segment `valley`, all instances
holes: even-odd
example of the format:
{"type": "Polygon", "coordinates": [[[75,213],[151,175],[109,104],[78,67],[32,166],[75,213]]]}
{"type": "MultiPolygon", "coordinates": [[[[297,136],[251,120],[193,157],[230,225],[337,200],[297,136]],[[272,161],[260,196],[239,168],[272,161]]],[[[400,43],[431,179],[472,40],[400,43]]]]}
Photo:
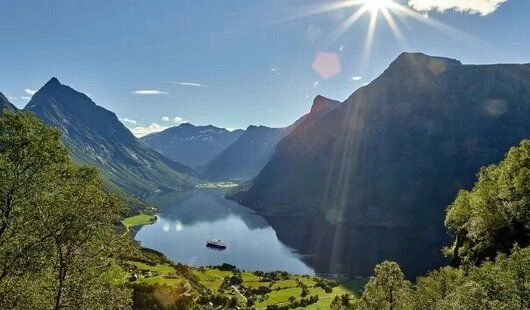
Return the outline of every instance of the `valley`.
{"type": "Polygon", "coordinates": [[[530,310],[530,7],[530,1],[504,0],[188,0],[132,1],[0,0],[0,310],[459,310],[530,310]]]}
{"type": "MultiPolygon", "coordinates": [[[[120,122],[115,114],[97,105],[88,97],[53,78],[38,91],[21,112],[2,95],[0,99],[7,119],[39,117],[58,138],[60,133],[69,157],[79,164],[96,168],[102,178],[99,184],[106,194],[113,194],[116,211],[120,203],[127,207],[120,211],[121,224],[107,222],[129,242],[129,252],[110,262],[104,283],[132,288],[135,307],[142,308],[145,301],[161,294],[168,297],[173,305],[196,304],[208,307],[233,307],[246,305],[258,309],[278,309],[299,308],[320,309],[360,303],[363,287],[377,276],[378,268],[398,268],[397,277],[404,283],[453,262],[460,246],[458,234],[453,255],[446,254],[456,228],[449,235],[443,225],[451,225],[451,216],[445,209],[457,195],[455,206],[460,207],[462,190],[470,187],[477,178],[494,168],[479,169],[500,161],[508,149],[530,135],[530,67],[525,65],[468,66],[452,59],[405,53],[397,58],[379,78],[358,90],[343,103],[319,96],[314,99],[310,112],[285,129],[251,125],[245,130],[230,131],[212,126],[197,126],[187,123],[138,139],[120,122]],[[206,248],[205,241],[218,238],[228,245],[224,251],[206,248]],[[489,76],[480,95],[472,96],[468,93],[478,86],[477,79],[489,76]]],[[[528,238],[516,236],[523,246],[528,238]]]]}
{"type": "MultiPolygon", "coordinates": [[[[444,210],[459,188],[469,188],[479,167],[498,161],[509,147],[516,144],[530,133],[530,102],[525,94],[530,92],[530,82],[525,77],[529,65],[468,66],[456,60],[419,54],[403,53],[372,83],[359,89],[343,103],[321,96],[316,97],[309,112],[284,129],[250,125],[246,130],[230,131],[210,125],[198,126],[187,123],[136,139],[112,112],[98,106],[87,96],[51,78],[32,98],[23,111],[31,112],[63,133],[63,140],[76,162],[98,167],[104,179],[105,188],[121,197],[131,208],[124,223],[143,245],[161,251],[175,261],[195,266],[228,263],[250,270],[285,270],[296,273],[337,273],[352,276],[369,276],[377,263],[384,260],[398,261],[409,279],[446,263],[439,250],[450,241],[443,227],[444,210]],[[224,254],[205,252],[201,244],[209,238],[220,238],[235,246],[224,254]],[[479,96],[469,95],[484,76],[492,76],[479,96]],[[496,105],[503,105],[502,113],[491,113],[496,105]],[[186,247],[185,251],[174,251],[176,244],[186,247]],[[511,80],[517,78],[520,82],[515,87],[511,80]],[[238,238],[253,235],[252,239],[238,238]]],[[[12,109],[8,100],[3,97],[4,106],[12,109]]]]}

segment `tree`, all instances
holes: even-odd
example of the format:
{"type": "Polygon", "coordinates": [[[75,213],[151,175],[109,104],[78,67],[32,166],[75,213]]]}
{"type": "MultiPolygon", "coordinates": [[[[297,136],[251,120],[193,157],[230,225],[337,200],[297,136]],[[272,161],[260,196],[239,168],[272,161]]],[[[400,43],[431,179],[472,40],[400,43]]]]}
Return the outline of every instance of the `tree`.
{"type": "Polygon", "coordinates": [[[105,194],[102,190],[102,185],[98,173],[94,168],[78,167],[72,164],[69,170],[65,173],[67,182],[57,191],[46,196],[35,205],[35,211],[43,227],[43,233],[51,236],[49,241],[50,246],[48,255],[54,260],[53,273],[56,280],[51,287],[54,292],[54,309],[69,307],[80,308],[99,302],[109,304],[108,300],[103,299],[112,288],[103,276],[112,264],[113,252],[120,241],[114,230],[114,223],[118,222],[120,213],[123,209],[121,202],[115,197],[105,194]]]}
{"type": "Polygon", "coordinates": [[[451,254],[455,265],[464,264],[479,264],[485,260],[495,259],[497,252],[509,253],[515,242],[524,247],[530,243],[530,141],[526,140],[521,142],[520,146],[511,148],[502,163],[481,169],[478,175],[478,180],[471,191],[461,191],[453,203],[449,206],[445,222],[446,227],[455,238],[451,249],[447,251],[451,254]]]}
{"type": "Polygon", "coordinates": [[[375,267],[375,275],[371,277],[365,288],[365,289],[357,309],[368,310],[391,310],[412,309],[411,290],[411,286],[410,282],[405,280],[402,271],[397,263],[385,261],[375,267]]]}
{"type": "Polygon", "coordinates": [[[468,282],[454,291],[442,301],[440,305],[434,309],[447,310],[491,310],[495,308],[496,303],[489,300],[484,288],[475,282],[468,282]]]}
{"type": "Polygon", "coordinates": [[[425,310],[438,309],[441,302],[462,285],[465,281],[465,276],[462,270],[451,267],[444,267],[432,272],[428,276],[419,277],[416,282],[414,294],[415,307],[414,308],[418,310],[425,310]]]}
{"type": "Polygon", "coordinates": [[[3,113],[0,118],[0,308],[46,308],[59,309],[67,307],[80,309],[95,308],[128,308],[130,297],[129,291],[119,286],[110,285],[108,277],[117,245],[124,241],[113,230],[123,206],[119,200],[103,192],[100,177],[95,169],[77,166],[69,160],[67,150],[61,145],[59,132],[44,125],[32,115],[21,113],[3,113]]]}
{"type": "Polygon", "coordinates": [[[530,309],[530,248],[521,249],[515,246],[512,254],[508,256],[501,252],[493,262],[488,261],[479,267],[472,268],[469,273],[469,279],[479,284],[483,287],[490,300],[498,302],[502,304],[508,309],[530,309]]]}
{"type": "Polygon", "coordinates": [[[0,117],[0,295],[0,304],[4,307],[11,307],[22,301],[31,292],[22,290],[24,283],[36,280],[34,274],[44,267],[46,260],[42,257],[46,250],[46,242],[52,236],[42,233],[42,224],[38,220],[33,208],[37,201],[63,183],[63,174],[68,163],[68,155],[66,149],[60,145],[60,133],[46,126],[31,115],[4,111],[0,117]]]}

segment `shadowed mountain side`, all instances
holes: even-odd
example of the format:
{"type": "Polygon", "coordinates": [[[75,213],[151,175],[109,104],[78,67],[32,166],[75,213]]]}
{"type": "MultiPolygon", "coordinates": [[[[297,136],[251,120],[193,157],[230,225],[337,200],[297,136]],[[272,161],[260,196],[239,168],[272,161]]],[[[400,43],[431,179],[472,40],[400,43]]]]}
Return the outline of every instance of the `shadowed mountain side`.
{"type": "Polygon", "coordinates": [[[442,228],[445,207],[455,196],[459,188],[469,188],[479,167],[499,161],[509,147],[530,136],[530,65],[464,65],[452,59],[405,53],[397,58],[383,74],[369,85],[358,90],[338,108],[313,122],[304,122],[279,143],[271,160],[247,188],[233,195],[234,199],[264,214],[297,215],[309,217],[324,217],[330,224],[344,221],[385,227],[399,226],[442,228]]]}
{"type": "Polygon", "coordinates": [[[249,126],[245,132],[230,146],[202,168],[203,175],[208,178],[215,180],[247,180],[253,177],[266,165],[274,151],[279,141],[305,121],[317,119],[340,105],[340,102],[329,99],[321,96],[317,96],[309,113],[303,116],[293,124],[285,128],[271,128],[263,126],[249,126]]]}
{"type": "Polygon", "coordinates": [[[67,86],[61,84],[56,78],[51,78],[32,98],[24,110],[35,113],[38,117],[48,124],[61,130],[63,134],[63,141],[69,149],[74,159],[78,162],[97,166],[104,177],[128,193],[141,197],[160,191],[181,191],[193,188],[196,181],[193,170],[188,167],[172,161],[143,145],[119,121],[115,114],[95,104],[89,97],[67,86]]]}
{"type": "Polygon", "coordinates": [[[263,126],[249,126],[241,136],[231,145],[208,163],[202,169],[202,175],[207,178],[213,180],[246,180],[256,175],[267,162],[272,154],[277,143],[285,136],[286,128],[271,128],[263,126]]]}

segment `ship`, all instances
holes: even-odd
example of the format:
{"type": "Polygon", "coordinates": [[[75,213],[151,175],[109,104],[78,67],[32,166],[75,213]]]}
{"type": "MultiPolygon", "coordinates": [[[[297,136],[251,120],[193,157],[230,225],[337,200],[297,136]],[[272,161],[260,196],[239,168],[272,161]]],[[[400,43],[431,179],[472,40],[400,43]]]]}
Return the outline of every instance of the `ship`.
{"type": "Polygon", "coordinates": [[[206,246],[212,248],[218,249],[222,249],[223,250],[227,248],[226,244],[220,240],[209,240],[206,242],[206,246]]]}

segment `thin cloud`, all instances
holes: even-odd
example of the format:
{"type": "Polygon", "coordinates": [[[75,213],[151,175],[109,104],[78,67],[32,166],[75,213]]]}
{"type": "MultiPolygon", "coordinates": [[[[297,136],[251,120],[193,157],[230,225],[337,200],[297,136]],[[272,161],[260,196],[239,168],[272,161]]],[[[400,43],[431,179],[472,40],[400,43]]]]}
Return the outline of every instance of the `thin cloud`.
{"type": "Polygon", "coordinates": [[[29,96],[23,96],[19,98],[25,100],[29,100],[32,98],[29,96]]]}
{"type": "Polygon", "coordinates": [[[177,116],[178,117],[174,117],[173,122],[177,124],[182,124],[188,122],[182,118],[177,116]]]}
{"type": "Polygon", "coordinates": [[[176,116],[174,117],[164,116],[161,118],[163,122],[173,122],[177,124],[187,123],[187,120],[185,120],[181,117],[176,116]]]}
{"type": "Polygon", "coordinates": [[[271,70],[270,71],[275,74],[278,75],[282,74],[280,73],[280,69],[277,67],[273,67],[269,69],[271,70]]]}
{"type": "Polygon", "coordinates": [[[183,86],[200,87],[209,87],[208,85],[194,82],[171,82],[169,83],[183,86]]]}
{"type": "Polygon", "coordinates": [[[123,123],[133,124],[133,125],[137,124],[137,121],[133,119],[131,119],[124,117],[126,118],[119,118],[119,120],[123,123]]]}
{"type": "Polygon", "coordinates": [[[24,92],[29,95],[33,96],[37,91],[36,90],[32,90],[32,89],[27,88],[23,90],[25,91],[24,92]]]}
{"type": "Polygon", "coordinates": [[[508,0],[410,0],[408,3],[409,6],[420,12],[437,11],[442,13],[448,10],[453,10],[466,13],[477,14],[484,16],[492,13],[496,11],[502,3],[504,3],[508,0]]]}
{"type": "Polygon", "coordinates": [[[360,76],[353,76],[352,79],[354,81],[359,81],[363,78],[360,76]]]}
{"type": "Polygon", "coordinates": [[[145,89],[141,90],[136,90],[131,92],[132,94],[141,95],[163,95],[168,94],[168,92],[159,90],[156,90],[145,89]]]}
{"type": "Polygon", "coordinates": [[[135,127],[129,130],[134,134],[132,135],[134,135],[139,138],[153,133],[160,132],[170,127],[162,125],[161,125],[157,123],[153,123],[151,124],[143,127],[141,126],[135,127]]]}

